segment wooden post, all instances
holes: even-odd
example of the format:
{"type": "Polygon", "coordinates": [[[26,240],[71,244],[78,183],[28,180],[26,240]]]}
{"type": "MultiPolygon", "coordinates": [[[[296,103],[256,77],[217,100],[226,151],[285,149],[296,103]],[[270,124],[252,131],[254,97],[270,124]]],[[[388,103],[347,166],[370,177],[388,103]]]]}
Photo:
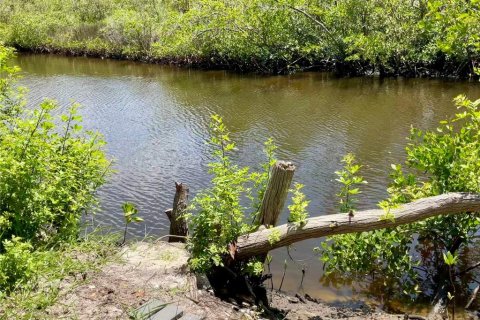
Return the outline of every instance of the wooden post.
{"type": "Polygon", "coordinates": [[[259,212],[257,219],[258,225],[273,226],[277,224],[279,216],[284,206],[293,177],[295,170],[295,166],[290,162],[278,161],[273,167],[271,171],[270,176],[262,203],[259,212]]]}
{"type": "Polygon", "coordinates": [[[173,204],[173,209],[169,209],[164,212],[168,217],[170,221],[170,233],[169,242],[185,242],[185,237],[188,233],[188,229],[186,221],[182,216],[185,212],[188,205],[188,197],[189,189],[186,184],[180,183],[175,182],[176,191],[173,204]],[[179,236],[181,237],[174,237],[179,236]]]}

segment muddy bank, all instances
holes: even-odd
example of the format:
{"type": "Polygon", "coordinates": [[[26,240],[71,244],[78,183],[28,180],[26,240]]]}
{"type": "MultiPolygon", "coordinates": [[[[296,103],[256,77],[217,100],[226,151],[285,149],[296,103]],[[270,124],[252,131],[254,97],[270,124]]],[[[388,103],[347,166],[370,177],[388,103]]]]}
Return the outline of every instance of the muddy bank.
{"type": "Polygon", "coordinates": [[[140,242],[124,248],[113,262],[107,264],[100,270],[63,280],[58,300],[53,306],[47,309],[48,316],[52,318],[101,319],[129,319],[130,312],[153,298],[177,305],[187,313],[211,319],[262,319],[267,318],[292,319],[404,319],[403,315],[391,315],[360,302],[348,305],[334,305],[290,296],[277,292],[269,293],[273,310],[268,315],[261,312],[254,306],[232,304],[216,298],[201,278],[198,279],[188,271],[187,263],[188,255],[181,244],[169,244],[165,242],[150,243],[140,242]]]}
{"type": "Polygon", "coordinates": [[[260,63],[255,58],[239,61],[215,55],[206,57],[198,56],[170,56],[162,57],[140,52],[129,54],[106,48],[97,49],[42,46],[30,48],[11,44],[20,52],[28,53],[53,54],[68,56],[81,56],[104,59],[125,60],[203,70],[225,70],[240,73],[250,73],[264,75],[285,75],[304,71],[331,72],[340,77],[377,76],[382,78],[389,77],[424,78],[463,79],[477,80],[480,76],[473,73],[473,65],[448,61],[444,59],[430,63],[422,62],[400,62],[392,68],[388,68],[374,64],[369,61],[348,61],[340,59],[329,58],[313,61],[299,57],[294,65],[274,60],[260,63]]]}

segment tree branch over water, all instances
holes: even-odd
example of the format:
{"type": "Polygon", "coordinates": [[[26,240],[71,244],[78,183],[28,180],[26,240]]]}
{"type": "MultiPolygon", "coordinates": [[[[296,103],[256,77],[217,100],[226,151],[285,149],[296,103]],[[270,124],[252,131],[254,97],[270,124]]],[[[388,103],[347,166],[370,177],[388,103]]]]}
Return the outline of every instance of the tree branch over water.
{"type": "Polygon", "coordinates": [[[439,215],[443,215],[480,212],[480,195],[468,193],[448,193],[442,195],[421,199],[390,211],[391,219],[384,219],[386,212],[382,209],[375,209],[355,212],[353,217],[343,213],[321,216],[308,219],[303,227],[298,227],[294,224],[289,223],[270,229],[266,229],[245,235],[239,238],[237,245],[238,251],[236,257],[241,259],[265,253],[274,249],[290,245],[296,242],[308,239],[347,233],[370,231],[378,229],[388,228],[415,222],[439,215]],[[272,232],[279,234],[279,241],[272,243],[269,239],[272,232]]]}

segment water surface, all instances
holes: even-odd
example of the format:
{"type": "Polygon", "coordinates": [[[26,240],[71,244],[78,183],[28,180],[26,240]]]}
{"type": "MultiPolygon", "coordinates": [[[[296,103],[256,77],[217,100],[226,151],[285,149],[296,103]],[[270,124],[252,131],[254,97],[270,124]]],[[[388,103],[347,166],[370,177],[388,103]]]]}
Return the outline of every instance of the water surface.
{"type": "MultiPolygon", "coordinates": [[[[100,192],[103,211],[95,217],[95,223],[120,229],[124,226],[120,205],[127,200],[136,203],[145,222],[132,231],[138,236],[160,236],[168,233],[169,222],[163,212],[173,204],[174,180],[189,184],[192,195],[208,185],[207,165],[210,155],[205,141],[210,114],[217,113],[221,115],[238,145],[237,162],[258,169],[258,163],[263,161],[262,144],[269,137],[273,137],[279,147],[278,158],[293,161],[297,166],[295,180],[304,184],[306,193],[311,202],[309,207],[312,216],[334,213],[337,206],[336,194],[339,188],[334,172],[342,167],[340,161],[344,153],[353,152],[364,166],[363,174],[368,182],[361,197],[360,208],[373,208],[377,202],[385,197],[390,163],[403,162],[406,139],[411,125],[425,129],[434,128],[439,120],[454,114],[453,98],[461,92],[473,99],[480,98],[480,85],[475,83],[420,79],[337,78],[325,73],[303,73],[290,76],[258,76],[233,74],[221,71],[194,71],[132,62],[42,55],[21,55],[16,61],[25,73],[22,84],[30,88],[29,103],[36,106],[45,97],[55,98],[65,109],[72,101],[81,102],[85,128],[101,131],[106,138],[109,157],[114,159],[117,172],[100,192]]],[[[302,261],[295,263],[288,258],[285,248],[274,251],[272,265],[275,287],[279,286],[285,258],[289,262],[283,289],[296,291],[299,287],[303,265],[307,267],[303,290],[313,296],[329,301],[345,300],[355,296],[350,287],[333,288],[321,285],[322,266],[312,249],[322,240],[310,240],[298,244],[290,250],[293,257],[302,261]]],[[[286,222],[286,212],[280,222],[286,222]]]]}

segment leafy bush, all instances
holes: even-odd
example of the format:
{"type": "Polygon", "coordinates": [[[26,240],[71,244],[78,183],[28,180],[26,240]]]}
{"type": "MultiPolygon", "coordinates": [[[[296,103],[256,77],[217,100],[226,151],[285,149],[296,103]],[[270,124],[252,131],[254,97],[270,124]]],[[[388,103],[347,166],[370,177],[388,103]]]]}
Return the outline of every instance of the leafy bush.
{"type": "Polygon", "coordinates": [[[8,64],[8,60],[13,54],[13,49],[4,47],[0,44],[0,120],[7,120],[14,116],[18,115],[18,114],[24,105],[23,94],[24,88],[13,88],[19,78],[19,68],[8,64]]]}
{"type": "Polygon", "coordinates": [[[480,53],[480,26],[478,22],[480,19],[480,1],[476,0],[465,2],[460,0],[448,1],[440,1],[437,0],[428,2],[428,13],[420,24],[423,29],[428,33],[441,51],[445,53],[450,60],[458,61],[463,60],[478,64],[478,60],[480,53]]]}
{"type": "Polygon", "coordinates": [[[192,255],[190,262],[193,271],[207,271],[214,265],[222,265],[222,255],[227,253],[228,244],[232,243],[239,235],[249,230],[249,226],[245,225],[243,208],[240,204],[242,194],[249,191],[245,184],[249,181],[248,168],[240,168],[232,163],[230,156],[236,145],[230,141],[230,135],[221,118],[215,115],[212,119],[210,126],[210,143],[213,148],[212,154],[215,160],[209,164],[209,172],[213,174],[212,187],[202,192],[193,199],[190,211],[197,209],[198,211],[195,215],[189,214],[187,216],[189,227],[193,234],[188,243],[188,247],[192,255]]]}
{"type": "Polygon", "coordinates": [[[126,54],[133,54],[140,53],[149,54],[151,46],[157,37],[155,20],[145,12],[135,10],[131,9],[127,10],[123,9],[119,9],[114,11],[112,15],[106,19],[106,25],[102,30],[103,35],[113,46],[118,47],[126,54]]]}
{"type": "Polygon", "coordinates": [[[3,245],[5,252],[0,255],[0,288],[4,291],[8,293],[16,286],[26,282],[35,274],[36,269],[34,253],[32,253],[33,249],[32,245],[27,242],[22,242],[20,237],[14,237],[10,240],[4,240],[3,245]]]}
{"type": "Polygon", "coordinates": [[[56,130],[51,112],[58,106],[52,101],[45,101],[33,112],[24,112],[22,117],[11,119],[11,125],[4,124],[0,129],[2,136],[0,143],[0,194],[1,240],[16,236],[31,240],[35,244],[46,244],[52,241],[74,239],[77,235],[80,216],[96,204],[95,191],[104,183],[108,165],[105,155],[101,149],[103,142],[97,133],[82,134],[79,122],[81,118],[77,113],[77,105],[72,106],[69,114],[62,116],[60,120],[63,124],[63,130],[56,130]]]}
{"type": "Polygon", "coordinates": [[[429,75],[431,71],[451,75],[470,76],[480,57],[479,1],[444,0],[407,2],[402,0],[339,0],[314,1],[296,0],[241,0],[237,1],[211,0],[190,1],[140,0],[117,1],[109,0],[80,1],[40,0],[21,1],[5,0],[0,3],[0,33],[8,44],[31,49],[53,48],[79,53],[115,54],[130,57],[168,59],[188,63],[194,62],[240,70],[274,73],[288,73],[304,67],[324,68],[334,64],[339,72],[358,74],[375,72],[385,75],[429,75]]]}
{"type": "Polygon", "coordinates": [[[36,49],[40,47],[49,45],[51,41],[48,33],[49,26],[44,17],[32,14],[22,14],[24,15],[17,14],[12,17],[10,33],[9,34],[11,45],[21,48],[29,48],[36,49]]]}
{"type": "Polygon", "coordinates": [[[80,21],[89,23],[103,20],[110,14],[114,4],[111,0],[78,0],[72,3],[72,10],[78,17],[80,21]]]}
{"type": "MultiPolygon", "coordinates": [[[[256,219],[260,202],[263,196],[271,167],[275,162],[273,153],[275,149],[272,141],[268,140],[265,144],[265,150],[267,154],[267,161],[263,165],[264,172],[250,172],[249,167],[240,167],[232,162],[231,155],[236,150],[235,143],[230,140],[230,134],[221,117],[213,115],[211,119],[209,144],[212,148],[213,161],[209,164],[210,172],[213,176],[211,182],[213,186],[201,192],[194,198],[186,216],[192,236],[188,239],[188,248],[191,254],[190,265],[193,270],[199,272],[207,272],[214,266],[223,265],[223,257],[228,254],[228,246],[234,242],[239,236],[257,228],[256,219]],[[248,200],[252,202],[253,211],[249,218],[250,209],[243,207],[241,203],[248,200]],[[254,197],[254,188],[257,192],[254,197]]],[[[251,260],[244,271],[258,274],[259,264],[251,260]]]]}
{"type": "Polygon", "coordinates": [[[68,114],[56,118],[51,113],[58,105],[49,99],[41,103],[40,107],[33,110],[23,108],[22,90],[15,89],[18,68],[8,66],[8,62],[13,54],[12,50],[0,46],[0,113],[0,251],[1,271],[0,290],[4,287],[11,288],[16,282],[29,277],[32,271],[30,264],[32,251],[64,241],[72,242],[78,237],[80,219],[82,214],[93,211],[97,203],[95,192],[105,182],[105,178],[109,171],[109,163],[102,148],[104,143],[99,134],[81,130],[81,117],[77,112],[78,106],[74,104],[70,108],[68,114]]]}
{"type": "Polygon", "coordinates": [[[291,191],[293,193],[292,200],[292,204],[288,206],[290,213],[288,220],[288,222],[294,223],[300,226],[304,225],[308,217],[308,213],[306,209],[308,206],[309,202],[306,198],[305,194],[301,191],[304,185],[296,183],[291,191]]]}
{"type": "MultiPolygon", "coordinates": [[[[471,242],[480,225],[480,220],[477,214],[469,214],[434,217],[420,222],[388,229],[331,237],[328,243],[323,244],[323,257],[328,273],[337,272],[350,277],[363,277],[370,275],[377,279],[382,279],[383,285],[393,291],[395,287],[399,287],[410,293],[419,293],[419,275],[413,268],[422,270],[428,277],[421,283],[425,286],[434,285],[430,281],[446,267],[440,253],[448,251],[453,255],[471,242]],[[409,252],[414,246],[416,235],[420,241],[418,245],[423,254],[419,257],[413,257],[409,252]],[[432,250],[421,250],[421,244],[430,248],[429,244],[434,244],[432,250]]],[[[434,131],[423,131],[415,128],[411,129],[410,142],[406,148],[407,159],[406,164],[411,172],[405,173],[400,165],[392,165],[392,182],[388,190],[390,197],[379,204],[386,210],[387,219],[389,210],[401,204],[425,197],[437,195],[448,192],[480,192],[480,100],[470,101],[464,96],[459,96],[454,100],[460,112],[449,120],[441,121],[439,127],[434,131]]]]}
{"type": "Polygon", "coordinates": [[[348,154],[342,158],[342,162],[344,163],[344,167],[342,170],[335,172],[338,177],[336,180],[342,185],[341,191],[337,195],[340,200],[340,212],[347,213],[350,211],[355,209],[355,204],[356,200],[355,196],[361,193],[360,188],[359,190],[358,185],[368,183],[358,173],[361,168],[361,166],[355,163],[355,156],[352,154],[348,154]]]}

